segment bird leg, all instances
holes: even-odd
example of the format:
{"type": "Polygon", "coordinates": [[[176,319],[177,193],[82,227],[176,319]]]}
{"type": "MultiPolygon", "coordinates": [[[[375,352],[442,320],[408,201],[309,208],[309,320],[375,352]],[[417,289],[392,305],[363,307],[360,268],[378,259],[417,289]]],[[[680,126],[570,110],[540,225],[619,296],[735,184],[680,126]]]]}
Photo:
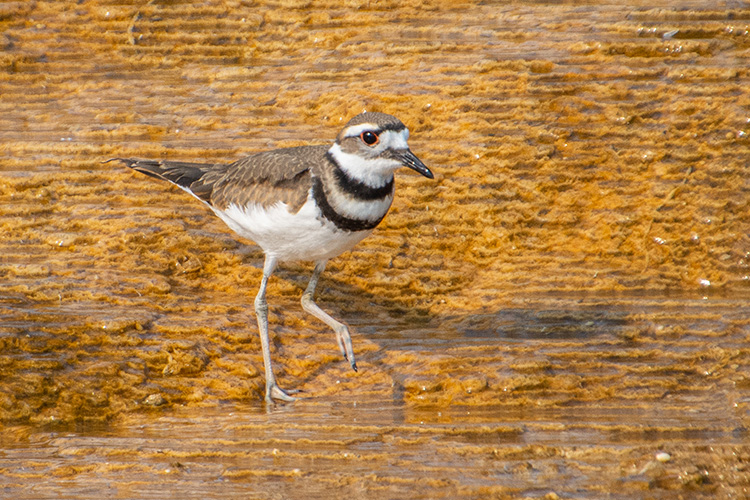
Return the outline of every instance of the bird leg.
{"type": "Polygon", "coordinates": [[[352,368],[357,372],[357,368],[353,352],[351,337],[347,326],[337,321],[324,311],[314,302],[313,297],[319,278],[326,266],[327,261],[320,261],[316,263],[312,276],[306,289],[301,298],[301,304],[304,310],[316,317],[328,325],[334,330],[339,348],[344,357],[350,362],[352,368]]]}
{"type": "Polygon", "coordinates": [[[264,264],[262,281],[254,303],[262,349],[265,373],[266,384],[265,399],[267,403],[272,403],[274,399],[286,401],[294,401],[295,399],[279,387],[276,382],[272,367],[268,329],[268,306],[266,300],[266,290],[268,280],[275,269],[277,264],[276,258],[271,256],[266,256],[264,264]]]}

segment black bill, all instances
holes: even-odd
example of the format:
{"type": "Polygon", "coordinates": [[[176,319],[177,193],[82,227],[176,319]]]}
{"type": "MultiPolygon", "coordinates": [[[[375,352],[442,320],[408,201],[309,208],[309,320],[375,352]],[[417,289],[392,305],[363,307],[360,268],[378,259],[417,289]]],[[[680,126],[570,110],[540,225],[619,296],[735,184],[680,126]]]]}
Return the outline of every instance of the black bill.
{"type": "Polygon", "coordinates": [[[395,156],[401,161],[403,165],[412,169],[424,176],[430,179],[434,178],[433,174],[427,166],[413,154],[409,149],[397,151],[395,156]]]}

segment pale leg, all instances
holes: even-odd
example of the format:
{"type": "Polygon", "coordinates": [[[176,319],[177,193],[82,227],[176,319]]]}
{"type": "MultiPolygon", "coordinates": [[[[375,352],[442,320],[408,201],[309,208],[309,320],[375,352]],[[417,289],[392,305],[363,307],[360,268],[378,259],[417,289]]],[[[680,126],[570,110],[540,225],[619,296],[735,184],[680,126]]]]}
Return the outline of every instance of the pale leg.
{"type": "Polygon", "coordinates": [[[354,356],[350,334],[347,326],[337,321],[324,311],[314,302],[313,297],[319,278],[325,268],[327,261],[321,261],[316,263],[313,274],[305,291],[302,296],[301,301],[302,306],[305,311],[313,315],[331,327],[335,332],[338,345],[343,355],[350,363],[352,368],[357,372],[357,368],[354,356]]]}
{"type": "Polygon", "coordinates": [[[270,256],[266,256],[264,264],[263,275],[260,287],[254,303],[262,349],[266,383],[265,401],[272,404],[274,398],[285,401],[294,401],[295,399],[280,388],[276,383],[272,368],[269,337],[268,332],[268,308],[266,300],[266,289],[268,280],[276,268],[277,262],[275,258],[270,256]]]}

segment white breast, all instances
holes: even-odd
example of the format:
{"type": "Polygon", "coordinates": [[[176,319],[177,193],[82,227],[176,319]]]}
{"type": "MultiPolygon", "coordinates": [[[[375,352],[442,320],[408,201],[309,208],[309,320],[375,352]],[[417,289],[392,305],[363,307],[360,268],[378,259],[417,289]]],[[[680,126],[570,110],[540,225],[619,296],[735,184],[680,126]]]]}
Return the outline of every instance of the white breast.
{"type": "Polygon", "coordinates": [[[279,202],[270,207],[264,207],[254,204],[241,207],[233,204],[225,210],[214,210],[217,215],[234,231],[241,236],[255,242],[268,254],[276,257],[281,261],[317,261],[329,259],[351,248],[373,231],[369,230],[356,232],[341,231],[330,222],[324,219],[311,196],[295,215],[289,212],[285,203],[279,202]]]}
{"type": "Polygon", "coordinates": [[[393,195],[387,196],[381,199],[371,200],[360,200],[349,197],[339,191],[335,190],[327,194],[329,203],[333,206],[336,212],[343,216],[354,219],[370,221],[380,221],[388,211],[393,201],[393,195]]]}

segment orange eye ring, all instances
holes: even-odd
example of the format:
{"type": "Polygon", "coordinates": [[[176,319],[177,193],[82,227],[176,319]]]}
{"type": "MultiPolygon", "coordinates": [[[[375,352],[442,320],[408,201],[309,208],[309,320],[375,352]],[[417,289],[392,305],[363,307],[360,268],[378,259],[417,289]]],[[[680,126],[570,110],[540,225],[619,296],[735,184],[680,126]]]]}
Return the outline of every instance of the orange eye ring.
{"type": "Polygon", "coordinates": [[[370,131],[365,131],[360,134],[360,138],[367,146],[373,147],[379,143],[379,137],[377,133],[370,131]]]}

